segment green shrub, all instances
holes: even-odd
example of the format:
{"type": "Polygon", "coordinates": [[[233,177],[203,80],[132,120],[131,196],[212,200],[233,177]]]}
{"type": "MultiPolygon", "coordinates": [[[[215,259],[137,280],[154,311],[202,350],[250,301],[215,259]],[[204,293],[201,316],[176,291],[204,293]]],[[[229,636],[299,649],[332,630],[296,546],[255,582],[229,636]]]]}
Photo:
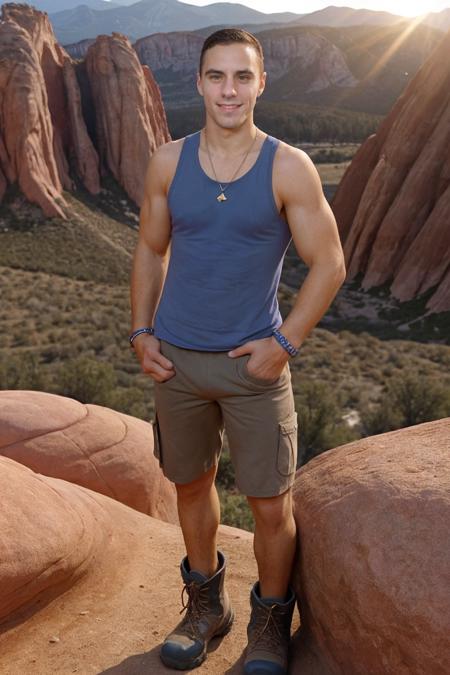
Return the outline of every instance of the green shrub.
{"type": "Polygon", "coordinates": [[[81,356],[69,360],[65,362],[59,367],[56,380],[56,393],[65,396],[70,397],[85,403],[95,403],[101,405],[109,406],[114,396],[114,389],[116,385],[116,375],[111,364],[102,362],[85,356],[81,356]]]}
{"type": "Polygon", "coordinates": [[[361,415],[362,428],[364,435],[372,435],[450,416],[450,388],[437,382],[434,378],[421,376],[416,373],[394,375],[387,383],[382,393],[382,399],[375,408],[362,410],[361,415]]]}
{"type": "Polygon", "coordinates": [[[242,529],[253,532],[254,528],[254,522],[253,515],[245,495],[227,493],[223,488],[218,487],[219,496],[221,508],[221,523],[242,529]]]}
{"type": "Polygon", "coordinates": [[[48,384],[47,376],[37,355],[29,352],[25,352],[19,356],[7,357],[3,354],[0,358],[0,389],[4,389],[46,391],[48,384]]]}
{"type": "Polygon", "coordinates": [[[342,421],[340,406],[336,392],[329,386],[321,382],[305,381],[300,388],[296,400],[296,408],[298,413],[299,429],[299,439],[298,443],[299,449],[297,466],[300,466],[316,455],[326,450],[356,439],[360,436],[356,430],[350,428],[342,421]]]}

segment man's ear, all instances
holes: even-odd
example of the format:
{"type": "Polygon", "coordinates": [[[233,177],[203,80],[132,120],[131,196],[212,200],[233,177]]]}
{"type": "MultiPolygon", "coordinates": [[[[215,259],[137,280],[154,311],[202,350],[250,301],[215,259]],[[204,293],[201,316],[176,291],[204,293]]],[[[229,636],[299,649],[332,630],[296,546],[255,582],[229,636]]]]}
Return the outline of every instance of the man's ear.
{"type": "Polygon", "coordinates": [[[203,95],[201,81],[200,73],[198,71],[197,73],[197,77],[196,84],[198,92],[202,97],[203,95]]]}
{"type": "Polygon", "coordinates": [[[261,75],[261,80],[259,89],[258,93],[258,97],[262,94],[265,88],[267,74],[265,70],[261,75]]]}

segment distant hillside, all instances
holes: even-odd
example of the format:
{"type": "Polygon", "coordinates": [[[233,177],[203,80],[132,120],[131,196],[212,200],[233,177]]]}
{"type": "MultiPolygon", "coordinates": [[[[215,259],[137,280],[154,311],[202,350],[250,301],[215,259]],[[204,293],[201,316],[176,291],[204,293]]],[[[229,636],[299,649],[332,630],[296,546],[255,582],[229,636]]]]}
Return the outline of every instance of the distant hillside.
{"type": "Polygon", "coordinates": [[[193,30],[206,26],[216,24],[240,25],[246,23],[287,23],[300,17],[296,14],[289,12],[267,14],[248,8],[241,4],[227,3],[216,3],[201,7],[184,3],[177,0],[143,0],[127,7],[117,7],[100,11],[88,7],[84,5],[71,9],[54,13],[50,16],[57,39],[64,44],[69,44],[80,40],[115,31],[123,33],[133,40],[160,31],[193,30]]]}
{"type": "Polygon", "coordinates": [[[267,98],[276,101],[285,100],[320,105],[340,107],[377,114],[385,114],[390,108],[412,78],[443,38],[442,33],[425,25],[404,21],[388,27],[372,26],[358,26],[345,28],[311,27],[282,28],[275,31],[263,31],[258,35],[263,45],[272,40],[280,41],[289,39],[295,31],[308,31],[332,42],[343,55],[350,72],[358,82],[355,86],[330,87],[304,92],[301,87],[296,87],[292,84],[301,80],[303,70],[301,62],[293,64],[291,70],[267,89],[267,98]]]}
{"type": "MultiPolygon", "coordinates": [[[[315,107],[304,104],[279,103],[260,100],[255,109],[254,122],[266,132],[283,139],[291,144],[324,142],[337,143],[351,142],[356,143],[361,142],[376,131],[383,117],[332,108],[315,107]]],[[[205,123],[203,106],[193,106],[167,109],[167,119],[172,139],[180,138],[202,127],[205,123]]]]}
{"type": "MultiPolygon", "coordinates": [[[[267,84],[262,100],[280,103],[292,103],[339,108],[379,115],[386,114],[405,87],[443,37],[441,32],[423,25],[413,26],[408,20],[388,27],[364,26],[340,28],[293,26],[262,31],[258,35],[264,49],[267,84]]],[[[176,32],[155,34],[137,41],[134,45],[141,63],[149,65],[158,83],[166,108],[183,108],[201,103],[195,84],[198,62],[205,31],[201,30],[193,32],[176,32]]],[[[80,56],[74,45],[66,49],[74,56],[80,56]]]]}
{"type": "Polygon", "coordinates": [[[335,27],[341,27],[361,25],[379,25],[388,26],[404,20],[403,16],[397,15],[383,11],[377,11],[366,9],[357,9],[346,7],[328,6],[328,7],[306,14],[292,22],[296,24],[335,27]]]}
{"type": "Polygon", "coordinates": [[[443,31],[447,31],[450,27],[450,8],[441,10],[440,12],[431,12],[427,14],[425,20],[426,24],[430,26],[443,31]]]}
{"type": "Polygon", "coordinates": [[[71,10],[80,5],[85,5],[88,7],[99,11],[108,10],[121,5],[122,0],[114,0],[110,1],[102,0],[29,0],[28,4],[32,5],[36,9],[47,12],[48,14],[67,10],[71,10]]]}

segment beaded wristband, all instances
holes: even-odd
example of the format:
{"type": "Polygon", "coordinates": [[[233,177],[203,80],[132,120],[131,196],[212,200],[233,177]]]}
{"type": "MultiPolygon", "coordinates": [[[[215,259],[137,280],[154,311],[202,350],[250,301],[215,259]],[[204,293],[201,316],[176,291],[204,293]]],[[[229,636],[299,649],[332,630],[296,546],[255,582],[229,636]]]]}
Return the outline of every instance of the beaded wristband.
{"type": "Polygon", "coordinates": [[[295,356],[299,353],[299,349],[295,348],[287,339],[287,338],[278,331],[278,329],[275,329],[272,334],[279,343],[291,356],[295,356]]]}
{"type": "Polygon", "coordinates": [[[135,330],[131,333],[129,337],[129,341],[132,348],[133,346],[133,341],[138,335],[143,333],[147,333],[151,335],[154,335],[154,328],[150,327],[146,327],[135,330]]]}

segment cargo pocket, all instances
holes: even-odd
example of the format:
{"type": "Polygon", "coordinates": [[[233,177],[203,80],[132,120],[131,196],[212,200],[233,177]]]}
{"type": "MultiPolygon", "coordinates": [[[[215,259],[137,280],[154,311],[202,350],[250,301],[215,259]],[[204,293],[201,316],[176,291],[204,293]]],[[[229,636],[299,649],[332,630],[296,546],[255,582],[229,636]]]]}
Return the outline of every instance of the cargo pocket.
{"type": "Polygon", "coordinates": [[[293,411],[284,421],[279,423],[279,432],[277,458],[277,469],[281,475],[288,476],[294,472],[296,468],[297,454],[297,431],[298,427],[297,412],[293,411]]]}
{"type": "Polygon", "coordinates": [[[155,413],[155,418],[152,422],[154,445],[153,454],[157,458],[161,467],[162,467],[162,454],[160,434],[159,424],[158,419],[155,413]]]}

